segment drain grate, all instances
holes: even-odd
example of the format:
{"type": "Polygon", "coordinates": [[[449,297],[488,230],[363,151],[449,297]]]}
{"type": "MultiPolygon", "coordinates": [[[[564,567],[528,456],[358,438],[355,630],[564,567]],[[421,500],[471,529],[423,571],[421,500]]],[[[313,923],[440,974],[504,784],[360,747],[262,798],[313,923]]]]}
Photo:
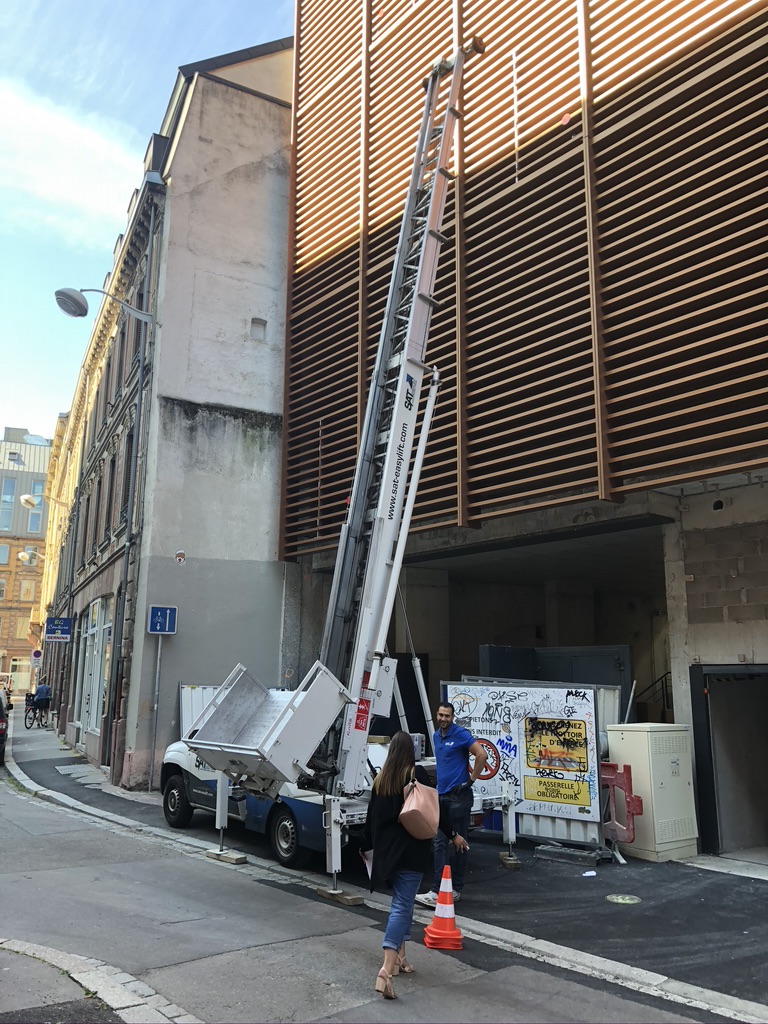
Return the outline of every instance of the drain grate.
{"type": "Polygon", "coordinates": [[[56,769],[60,774],[71,777],[74,781],[85,783],[102,784],[105,780],[105,776],[99,769],[95,768],[91,765],[66,765],[64,766],[56,766],[56,769]]]}

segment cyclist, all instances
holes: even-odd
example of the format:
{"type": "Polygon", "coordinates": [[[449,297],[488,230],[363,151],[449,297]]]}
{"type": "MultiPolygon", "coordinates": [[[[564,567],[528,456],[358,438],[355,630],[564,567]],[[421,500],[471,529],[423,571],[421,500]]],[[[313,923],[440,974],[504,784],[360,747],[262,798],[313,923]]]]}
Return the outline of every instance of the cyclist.
{"type": "Polygon", "coordinates": [[[38,713],[38,726],[42,727],[47,723],[48,711],[50,707],[51,697],[51,690],[46,681],[46,677],[42,677],[36,688],[34,696],[34,706],[38,713]]]}

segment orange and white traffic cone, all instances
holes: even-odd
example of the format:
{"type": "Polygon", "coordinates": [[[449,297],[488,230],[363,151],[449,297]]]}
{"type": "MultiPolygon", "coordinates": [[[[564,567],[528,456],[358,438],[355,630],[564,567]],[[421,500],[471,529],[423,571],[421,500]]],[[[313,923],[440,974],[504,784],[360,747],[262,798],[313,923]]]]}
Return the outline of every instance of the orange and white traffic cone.
{"type": "Polygon", "coordinates": [[[439,894],[432,923],[424,929],[424,946],[435,949],[457,950],[463,948],[463,937],[455,922],[452,880],[450,867],[446,865],[443,870],[439,894]]]}

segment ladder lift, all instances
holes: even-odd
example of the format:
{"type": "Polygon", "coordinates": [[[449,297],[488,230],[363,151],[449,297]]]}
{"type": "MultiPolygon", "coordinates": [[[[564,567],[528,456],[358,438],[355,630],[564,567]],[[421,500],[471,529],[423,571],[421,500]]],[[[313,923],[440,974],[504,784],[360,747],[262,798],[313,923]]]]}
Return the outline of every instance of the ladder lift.
{"type": "MultiPolygon", "coordinates": [[[[363,428],[347,519],[341,532],[320,660],[347,684],[355,702],[344,711],[340,734],[338,723],[328,736],[329,753],[337,755],[339,771],[327,802],[327,867],[335,874],[340,869],[341,831],[345,821],[341,798],[363,790],[370,720],[382,697],[386,715],[396,686],[395,660],[386,657],[386,643],[408,531],[439,382],[438,372],[424,363],[440,249],[445,240],[441,228],[448,186],[453,177],[450,165],[464,62],[468,55],[485,50],[482,40],[476,37],[466,46],[458,49],[451,61],[439,60],[424,83],[426,95],[363,428]],[[418,425],[421,389],[428,373],[430,382],[423,418],[418,425]],[[449,85],[440,117],[441,85],[447,77],[449,85]],[[415,445],[416,451],[410,476],[409,471],[415,445]]],[[[426,721],[432,720],[423,680],[417,675],[426,721]]]]}
{"type": "MultiPolygon", "coordinates": [[[[239,738],[228,737],[237,705],[242,711],[245,677],[233,674],[185,740],[213,767],[251,788],[276,797],[281,781],[296,782],[302,775],[324,794],[327,862],[334,879],[341,866],[341,838],[344,827],[365,820],[365,801],[356,798],[366,789],[367,748],[371,718],[376,714],[389,715],[394,692],[402,721],[404,716],[395,678],[395,660],[386,657],[386,640],[440,376],[424,362],[440,248],[446,240],[440,231],[451,172],[450,163],[464,62],[471,54],[485,52],[482,40],[476,36],[450,58],[437,62],[424,82],[425,99],[376,360],[372,376],[349,505],[341,533],[319,659],[296,690],[281,701],[261,695],[257,736],[239,727],[239,738]],[[422,387],[428,374],[431,381],[419,422],[422,387]],[[281,706],[276,713],[264,711],[271,700],[281,706]]],[[[416,674],[427,723],[432,719],[422,678],[416,674]]]]}

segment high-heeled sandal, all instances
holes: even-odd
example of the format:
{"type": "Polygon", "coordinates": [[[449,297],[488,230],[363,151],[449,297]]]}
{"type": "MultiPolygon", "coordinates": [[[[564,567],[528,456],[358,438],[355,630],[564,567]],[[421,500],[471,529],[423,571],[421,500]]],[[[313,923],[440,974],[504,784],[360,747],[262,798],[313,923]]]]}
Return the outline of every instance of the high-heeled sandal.
{"type": "Polygon", "coordinates": [[[397,967],[398,973],[409,974],[414,973],[415,968],[406,959],[405,954],[399,956],[397,963],[397,967]]]}
{"type": "Polygon", "coordinates": [[[392,985],[391,976],[386,973],[382,967],[378,974],[375,983],[375,991],[380,994],[386,999],[393,999],[397,998],[394,989],[392,985]]]}
{"type": "Polygon", "coordinates": [[[405,954],[405,949],[404,944],[397,950],[397,957],[393,974],[399,973],[410,974],[414,972],[414,967],[407,960],[405,954]]]}

